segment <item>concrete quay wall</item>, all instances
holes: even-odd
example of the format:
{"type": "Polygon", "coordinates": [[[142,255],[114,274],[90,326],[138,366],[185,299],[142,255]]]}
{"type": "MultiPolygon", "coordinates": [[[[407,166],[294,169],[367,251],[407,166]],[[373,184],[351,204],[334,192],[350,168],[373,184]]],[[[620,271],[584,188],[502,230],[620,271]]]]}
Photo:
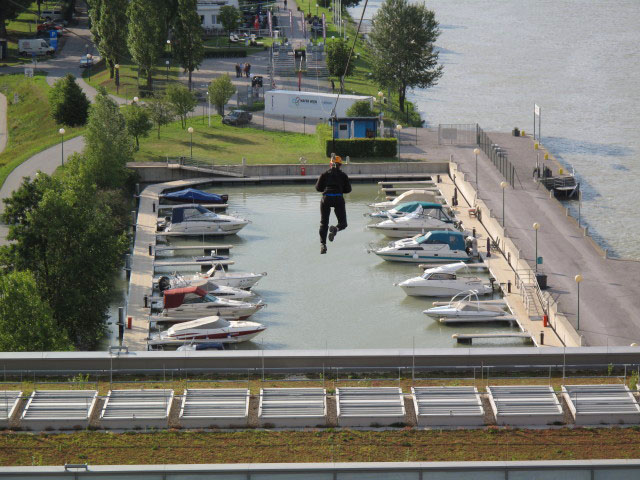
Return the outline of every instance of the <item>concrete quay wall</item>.
{"type": "MultiPolygon", "coordinates": [[[[328,168],[328,164],[312,164],[240,165],[222,165],[207,174],[207,169],[176,164],[157,162],[132,162],[127,165],[138,173],[140,182],[145,184],[169,182],[179,180],[202,178],[209,175],[216,180],[232,179],[241,182],[243,176],[253,181],[270,177],[291,177],[290,182],[304,181],[309,182],[313,180],[328,168]],[[234,177],[225,177],[224,172],[228,172],[234,177]],[[305,175],[300,174],[304,165],[305,175]]],[[[448,163],[440,161],[436,162],[425,162],[391,162],[369,163],[351,163],[344,165],[343,170],[350,175],[360,175],[381,176],[381,180],[388,175],[435,174],[448,174],[448,163]]]]}

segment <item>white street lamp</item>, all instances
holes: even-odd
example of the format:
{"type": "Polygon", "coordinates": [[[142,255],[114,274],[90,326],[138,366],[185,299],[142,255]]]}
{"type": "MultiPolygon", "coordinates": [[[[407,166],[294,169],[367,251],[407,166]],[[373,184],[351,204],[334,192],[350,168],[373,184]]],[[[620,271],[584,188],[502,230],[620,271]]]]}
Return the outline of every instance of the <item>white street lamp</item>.
{"type": "Polygon", "coordinates": [[[538,231],[540,227],[540,225],[537,221],[533,224],[533,228],[535,231],[535,273],[537,273],[538,269],[538,231]]]}
{"type": "Polygon", "coordinates": [[[504,229],[505,223],[505,190],[508,186],[509,185],[507,182],[503,181],[499,184],[502,189],[502,225],[504,229]]]}
{"type": "Polygon", "coordinates": [[[578,274],[574,277],[574,279],[577,285],[577,330],[580,330],[580,283],[581,283],[583,279],[582,275],[578,274]]]}
{"type": "Polygon", "coordinates": [[[400,135],[402,128],[403,128],[401,124],[398,124],[396,127],[397,134],[398,154],[398,161],[400,161],[401,157],[400,146],[401,144],[400,139],[400,135]]]}
{"type": "Polygon", "coordinates": [[[481,151],[477,148],[476,147],[473,151],[473,152],[475,155],[475,169],[476,175],[475,173],[476,185],[476,190],[479,191],[478,171],[478,155],[480,152],[481,151]]]}
{"type": "Polygon", "coordinates": [[[64,128],[60,128],[58,132],[61,136],[62,140],[61,141],[61,165],[64,165],[64,138],[65,130],[64,128]]]}
{"type": "Polygon", "coordinates": [[[188,130],[189,135],[190,133],[190,158],[193,159],[193,134],[194,130],[193,127],[189,127],[188,130]]]}

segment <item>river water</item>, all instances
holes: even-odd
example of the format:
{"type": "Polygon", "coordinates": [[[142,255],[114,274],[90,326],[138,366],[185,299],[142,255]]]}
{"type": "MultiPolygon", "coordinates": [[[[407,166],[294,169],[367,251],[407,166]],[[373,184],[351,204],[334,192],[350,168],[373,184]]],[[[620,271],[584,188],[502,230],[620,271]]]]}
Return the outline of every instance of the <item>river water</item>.
{"type": "MultiPolygon", "coordinates": [[[[486,130],[509,131],[515,126],[532,133],[534,104],[541,106],[541,124],[542,142],[561,162],[574,167],[583,191],[582,216],[596,240],[619,256],[640,259],[640,218],[637,214],[637,186],[640,174],[640,55],[638,47],[640,43],[640,0],[608,0],[600,3],[580,0],[472,0],[430,0],[426,5],[434,11],[443,31],[437,42],[444,74],[437,86],[427,90],[416,90],[409,95],[430,127],[443,123],[477,123],[486,130]]],[[[383,2],[379,0],[369,0],[365,18],[370,18],[383,2]]],[[[359,18],[362,6],[351,10],[353,18],[359,18]]]]}
{"type": "MultiPolygon", "coordinates": [[[[238,349],[313,349],[392,348],[431,347],[456,347],[452,334],[458,332],[477,332],[510,331],[508,327],[496,325],[481,327],[446,327],[423,314],[423,310],[432,306],[430,300],[408,297],[394,283],[421,274],[416,265],[386,262],[365,251],[370,243],[386,244],[388,239],[365,228],[372,220],[362,214],[372,211],[367,205],[375,201],[378,194],[377,185],[356,185],[347,200],[349,227],[338,235],[334,242],[328,244],[329,253],[320,256],[318,231],[320,195],[310,186],[279,185],[271,186],[225,188],[224,193],[229,193],[230,212],[247,218],[252,222],[237,235],[218,240],[208,238],[206,243],[232,243],[231,257],[235,262],[230,271],[268,272],[254,289],[268,306],[249,319],[268,325],[267,330],[253,341],[240,344],[238,349]]],[[[521,341],[503,341],[493,340],[477,344],[487,346],[522,345],[521,341]]],[[[173,244],[199,243],[197,240],[174,239],[173,244]]]]}

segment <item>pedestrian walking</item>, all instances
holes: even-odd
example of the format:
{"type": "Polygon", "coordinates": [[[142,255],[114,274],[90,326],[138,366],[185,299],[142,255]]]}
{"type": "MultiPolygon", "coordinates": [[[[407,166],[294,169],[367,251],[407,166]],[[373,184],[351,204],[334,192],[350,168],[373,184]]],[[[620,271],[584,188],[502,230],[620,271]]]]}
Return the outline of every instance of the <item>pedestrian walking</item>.
{"type": "Polygon", "coordinates": [[[285,10],[288,10],[287,5],[287,0],[284,0],[284,4],[285,10]]]}
{"type": "Polygon", "coordinates": [[[320,206],[321,218],[319,233],[321,242],[321,254],[326,254],[327,250],[326,243],[328,233],[328,241],[333,241],[338,231],[344,230],[347,226],[347,220],[345,203],[343,195],[351,192],[352,188],[348,177],[345,173],[341,171],[342,161],[342,157],[331,154],[330,169],[325,172],[319,177],[315,186],[316,190],[322,193],[322,198],[320,206]],[[329,220],[332,207],[338,222],[336,226],[329,227],[329,220]]]}
{"type": "Polygon", "coordinates": [[[239,63],[238,62],[235,66],[236,74],[236,78],[241,77],[241,67],[239,63]]]}
{"type": "Polygon", "coordinates": [[[251,73],[250,74],[251,70],[251,64],[247,62],[247,77],[249,77],[251,73]]]}
{"type": "Polygon", "coordinates": [[[333,79],[331,79],[331,83],[332,93],[335,93],[335,83],[333,79]]]}
{"type": "Polygon", "coordinates": [[[243,71],[244,75],[248,77],[248,63],[244,63],[243,67],[243,71]]]}

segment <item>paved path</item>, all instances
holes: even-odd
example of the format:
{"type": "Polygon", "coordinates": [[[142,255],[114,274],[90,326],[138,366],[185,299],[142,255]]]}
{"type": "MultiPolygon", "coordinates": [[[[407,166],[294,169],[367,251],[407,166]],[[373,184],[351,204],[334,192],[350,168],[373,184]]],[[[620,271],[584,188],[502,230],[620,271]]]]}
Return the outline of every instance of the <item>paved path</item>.
{"type": "MultiPolygon", "coordinates": [[[[640,343],[640,262],[605,259],[592,243],[558,205],[556,201],[550,199],[548,191],[533,181],[532,173],[537,158],[531,138],[514,137],[509,134],[490,133],[491,138],[506,149],[519,177],[515,189],[508,188],[505,192],[505,219],[508,235],[520,250],[522,256],[533,266],[535,255],[535,232],[532,227],[534,221],[542,224],[538,234],[538,255],[545,259],[541,270],[548,275],[549,293],[572,324],[577,326],[577,285],[573,278],[580,273],[584,279],[580,286],[580,331],[587,345],[628,345],[633,342],[640,343]]],[[[418,129],[418,145],[403,145],[402,149],[410,156],[447,161],[451,154],[461,170],[467,173],[467,177],[476,187],[474,147],[438,146],[437,131],[418,129]]],[[[479,174],[479,197],[488,204],[495,217],[502,218],[502,190],[499,185],[505,179],[483,153],[478,156],[479,174]]],[[[611,225],[625,235],[623,224],[611,225]]],[[[403,131],[404,140],[416,139],[403,131]]]]}

